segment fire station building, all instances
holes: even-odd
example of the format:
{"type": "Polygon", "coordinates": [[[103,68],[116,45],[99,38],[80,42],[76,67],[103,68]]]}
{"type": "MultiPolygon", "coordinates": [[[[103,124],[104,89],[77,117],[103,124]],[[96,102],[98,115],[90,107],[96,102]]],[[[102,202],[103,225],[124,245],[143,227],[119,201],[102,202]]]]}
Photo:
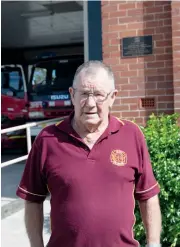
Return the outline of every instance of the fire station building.
{"type": "Polygon", "coordinates": [[[116,86],[119,91],[117,99],[113,108],[113,114],[119,117],[134,120],[139,124],[144,124],[146,120],[151,113],[159,114],[164,113],[170,114],[176,112],[180,112],[180,1],[112,1],[93,2],[93,1],[86,2],[84,9],[84,15],[87,15],[88,22],[84,24],[84,28],[88,44],[85,41],[85,59],[101,59],[107,64],[111,66],[116,78],[116,86]]]}

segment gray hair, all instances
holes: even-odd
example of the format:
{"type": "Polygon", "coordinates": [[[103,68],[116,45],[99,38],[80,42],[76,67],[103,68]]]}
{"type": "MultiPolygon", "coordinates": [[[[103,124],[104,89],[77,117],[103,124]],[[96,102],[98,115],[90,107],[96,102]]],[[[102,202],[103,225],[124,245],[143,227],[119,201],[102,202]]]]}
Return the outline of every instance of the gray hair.
{"type": "Polygon", "coordinates": [[[79,76],[82,71],[85,72],[85,75],[96,75],[98,70],[100,69],[104,69],[104,71],[106,71],[108,77],[110,82],[112,85],[112,89],[115,89],[115,80],[114,75],[110,67],[103,63],[103,62],[96,60],[92,60],[87,62],[86,62],[82,64],[82,65],[78,67],[74,76],[73,84],[73,88],[76,85],[79,80],[79,76]]]}

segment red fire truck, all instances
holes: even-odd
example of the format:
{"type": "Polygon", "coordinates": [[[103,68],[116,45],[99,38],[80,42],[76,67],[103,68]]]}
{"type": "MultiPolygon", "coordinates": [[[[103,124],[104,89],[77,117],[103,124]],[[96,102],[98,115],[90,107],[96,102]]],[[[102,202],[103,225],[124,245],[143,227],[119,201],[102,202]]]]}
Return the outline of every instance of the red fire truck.
{"type": "MultiPolygon", "coordinates": [[[[22,124],[32,121],[39,121],[56,118],[67,115],[72,111],[73,107],[71,103],[70,97],[68,89],[72,84],[74,74],[78,66],[82,64],[84,60],[83,55],[77,55],[58,57],[56,55],[49,53],[51,54],[43,54],[40,58],[36,58],[32,65],[29,65],[29,75],[26,77],[22,65],[3,65],[1,68],[1,108],[2,128],[5,128],[22,124]],[[29,82],[24,78],[29,78],[29,82]]],[[[24,131],[17,131],[2,136],[2,148],[11,148],[15,145],[16,147],[25,145],[25,135],[24,131]]],[[[31,133],[34,138],[44,126],[36,128],[32,128],[31,133]]]]}

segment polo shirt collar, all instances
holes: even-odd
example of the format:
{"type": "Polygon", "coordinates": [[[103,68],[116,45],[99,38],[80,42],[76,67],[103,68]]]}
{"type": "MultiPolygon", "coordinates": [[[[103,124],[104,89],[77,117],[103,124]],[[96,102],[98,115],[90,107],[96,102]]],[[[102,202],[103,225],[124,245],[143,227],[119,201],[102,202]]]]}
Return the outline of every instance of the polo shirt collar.
{"type": "MultiPolygon", "coordinates": [[[[69,116],[62,121],[58,123],[56,123],[56,125],[58,128],[60,130],[66,133],[66,134],[73,135],[75,137],[79,138],[79,136],[73,128],[71,124],[72,119],[74,115],[74,112],[72,112],[69,116]]],[[[103,137],[105,133],[107,137],[109,135],[110,135],[119,131],[120,128],[124,125],[123,121],[115,117],[110,114],[109,117],[109,124],[103,135],[103,137]]]]}

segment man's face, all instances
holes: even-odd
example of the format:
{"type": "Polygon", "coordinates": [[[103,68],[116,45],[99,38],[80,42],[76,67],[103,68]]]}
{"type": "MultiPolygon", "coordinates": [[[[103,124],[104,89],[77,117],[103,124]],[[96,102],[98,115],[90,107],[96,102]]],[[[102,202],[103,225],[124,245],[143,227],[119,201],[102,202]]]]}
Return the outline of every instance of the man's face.
{"type": "Polygon", "coordinates": [[[112,106],[115,99],[116,90],[112,90],[112,85],[109,81],[106,71],[100,69],[97,74],[92,76],[90,75],[85,75],[82,71],[79,77],[79,81],[74,88],[76,89],[70,88],[70,92],[75,112],[75,117],[84,125],[88,124],[89,125],[93,125],[95,126],[107,120],[109,114],[109,110],[112,106]]]}

